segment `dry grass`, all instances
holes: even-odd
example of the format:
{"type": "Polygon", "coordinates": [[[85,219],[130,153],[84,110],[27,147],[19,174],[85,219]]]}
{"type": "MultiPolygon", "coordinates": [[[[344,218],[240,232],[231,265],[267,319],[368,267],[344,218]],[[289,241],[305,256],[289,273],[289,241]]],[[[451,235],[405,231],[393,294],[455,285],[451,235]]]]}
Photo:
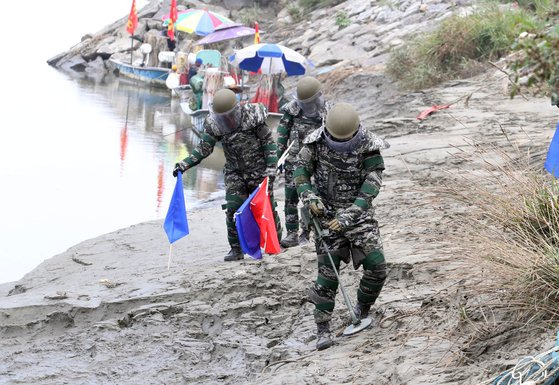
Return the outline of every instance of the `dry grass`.
{"type": "Polygon", "coordinates": [[[518,149],[511,155],[495,147],[472,144],[472,153],[462,152],[456,156],[480,161],[480,167],[475,170],[462,170],[459,177],[454,173],[445,190],[451,198],[463,203],[463,213],[457,218],[461,232],[452,240],[459,243],[473,269],[482,269],[486,284],[478,289],[488,302],[512,310],[521,319],[559,321],[559,182],[541,170],[541,159],[535,164],[530,156],[524,155],[518,149]]]}

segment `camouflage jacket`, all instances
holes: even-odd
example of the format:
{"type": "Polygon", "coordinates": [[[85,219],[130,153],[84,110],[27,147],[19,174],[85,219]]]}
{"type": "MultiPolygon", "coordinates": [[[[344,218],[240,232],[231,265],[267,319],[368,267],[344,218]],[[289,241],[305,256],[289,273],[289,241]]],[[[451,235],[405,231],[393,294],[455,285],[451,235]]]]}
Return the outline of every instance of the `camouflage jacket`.
{"type": "Polygon", "coordinates": [[[372,200],[378,195],[382,182],[382,172],[384,168],[384,162],[379,150],[388,148],[389,144],[368,130],[364,131],[363,139],[354,151],[343,153],[331,149],[326,143],[324,129],[320,128],[312,132],[304,141],[304,145],[297,157],[294,178],[298,194],[305,205],[314,199],[320,199],[329,211],[334,211],[344,227],[353,222],[357,222],[360,216],[366,216],[373,212],[372,200]]]}
{"type": "Polygon", "coordinates": [[[224,168],[225,172],[234,172],[257,173],[274,175],[277,163],[277,148],[270,129],[266,124],[267,111],[264,105],[258,103],[241,105],[241,123],[236,131],[226,134],[220,134],[215,122],[211,116],[207,117],[204,123],[204,130],[201,141],[191,155],[183,160],[190,168],[198,164],[205,158],[211,154],[215,145],[219,140],[222,144],[226,161],[224,168]]]}
{"type": "Polygon", "coordinates": [[[303,140],[313,131],[322,126],[324,120],[329,106],[325,103],[325,108],[321,111],[320,116],[313,118],[308,118],[303,115],[301,109],[294,100],[284,105],[281,109],[283,115],[278,126],[278,158],[281,157],[288,147],[288,143],[295,142],[291,148],[287,159],[292,162],[295,162],[296,157],[303,145],[303,140]]]}

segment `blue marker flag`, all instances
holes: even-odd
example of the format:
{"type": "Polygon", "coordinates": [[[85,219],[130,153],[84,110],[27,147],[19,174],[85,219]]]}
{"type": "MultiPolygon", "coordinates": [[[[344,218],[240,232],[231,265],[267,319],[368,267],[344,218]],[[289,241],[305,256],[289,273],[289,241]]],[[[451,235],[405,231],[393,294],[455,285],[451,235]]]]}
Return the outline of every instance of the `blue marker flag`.
{"type": "Polygon", "coordinates": [[[546,161],[544,165],[545,169],[550,173],[556,177],[559,177],[559,122],[556,128],[556,130],[551,143],[548,150],[546,161]]]}
{"type": "Polygon", "coordinates": [[[176,179],[176,183],[167,214],[164,223],[164,228],[167,235],[168,239],[171,244],[177,240],[189,234],[188,222],[186,212],[182,180],[182,173],[179,172],[176,179]]]}
{"type": "Polygon", "coordinates": [[[255,219],[250,207],[251,201],[261,188],[259,187],[254,190],[237,211],[234,216],[235,218],[235,224],[242,251],[255,259],[261,259],[262,255],[260,247],[260,238],[261,236],[260,229],[255,219]]]}

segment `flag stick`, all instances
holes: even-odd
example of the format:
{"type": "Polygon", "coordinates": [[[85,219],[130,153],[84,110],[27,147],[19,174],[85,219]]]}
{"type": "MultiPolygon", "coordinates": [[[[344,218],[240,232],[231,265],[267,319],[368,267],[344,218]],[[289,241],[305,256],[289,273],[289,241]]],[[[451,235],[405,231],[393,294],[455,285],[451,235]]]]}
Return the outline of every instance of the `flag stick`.
{"type": "Polygon", "coordinates": [[[131,51],[130,58],[130,65],[134,64],[133,63],[133,56],[134,42],[133,35],[131,35],[131,48],[130,53],[131,51]]]}
{"type": "Polygon", "coordinates": [[[171,269],[170,268],[171,259],[172,249],[172,244],[170,244],[169,253],[168,261],[168,265],[167,270],[171,269]]]}
{"type": "Polygon", "coordinates": [[[285,161],[289,154],[289,152],[293,145],[294,145],[295,141],[292,141],[291,143],[279,159],[277,165],[277,167],[279,167],[285,163],[285,161]]]}

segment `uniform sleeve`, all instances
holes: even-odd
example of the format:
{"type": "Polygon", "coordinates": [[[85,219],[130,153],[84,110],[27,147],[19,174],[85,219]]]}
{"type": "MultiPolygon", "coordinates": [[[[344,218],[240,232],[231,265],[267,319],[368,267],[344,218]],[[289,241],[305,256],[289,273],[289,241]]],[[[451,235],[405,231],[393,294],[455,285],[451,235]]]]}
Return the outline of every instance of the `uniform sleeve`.
{"type": "Polygon", "coordinates": [[[260,141],[263,149],[267,167],[270,168],[276,168],[278,160],[277,153],[277,147],[272,135],[271,131],[265,122],[256,128],[256,134],[260,141]]]}
{"type": "Polygon", "coordinates": [[[363,162],[364,169],[367,174],[365,179],[360,189],[358,197],[354,201],[353,206],[355,206],[362,211],[368,210],[372,205],[373,198],[376,198],[379,193],[382,183],[382,173],[384,169],[384,162],[379,150],[367,154],[363,162]]]}
{"type": "Polygon", "coordinates": [[[200,143],[197,146],[192,152],[191,155],[183,160],[187,165],[191,168],[197,165],[204,159],[210,155],[213,151],[215,145],[220,139],[220,137],[211,135],[209,131],[209,125],[206,120],[206,122],[204,125],[204,133],[202,134],[200,143]]]}
{"type": "Polygon", "coordinates": [[[314,189],[311,183],[311,175],[313,175],[315,166],[312,150],[309,145],[304,145],[297,156],[296,163],[296,167],[293,176],[298,195],[304,203],[311,195],[315,195],[314,189]]]}
{"type": "Polygon", "coordinates": [[[293,124],[293,116],[287,113],[284,113],[279,123],[277,131],[278,131],[278,139],[277,143],[278,149],[277,154],[278,158],[281,157],[286,150],[290,134],[293,124]]]}

